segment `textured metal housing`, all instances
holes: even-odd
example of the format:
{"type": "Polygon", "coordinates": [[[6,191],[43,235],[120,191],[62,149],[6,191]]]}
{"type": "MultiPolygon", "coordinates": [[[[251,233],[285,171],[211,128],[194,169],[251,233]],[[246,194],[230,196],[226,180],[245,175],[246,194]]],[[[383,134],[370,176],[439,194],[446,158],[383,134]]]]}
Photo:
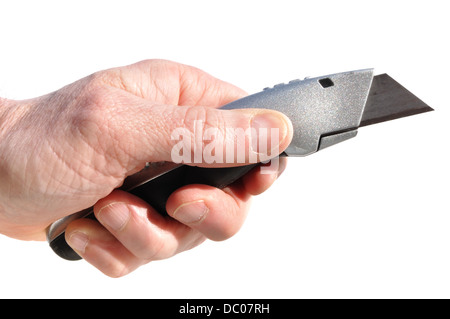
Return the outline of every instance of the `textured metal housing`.
{"type": "Polygon", "coordinates": [[[335,74],[302,80],[295,80],[285,84],[279,84],[260,92],[238,100],[224,106],[223,109],[255,108],[264,108],[277,110],[288,116],[293,124],[294,134],[292,142],[285,152],[289,156],[305,156],[313,153],[327,146],[333,145],[356,135],[356,130],[359,126],[373,78],[373,69],[360,70],[335,74]],[[319,146],[323,137],[323,147],[319,146]]]}

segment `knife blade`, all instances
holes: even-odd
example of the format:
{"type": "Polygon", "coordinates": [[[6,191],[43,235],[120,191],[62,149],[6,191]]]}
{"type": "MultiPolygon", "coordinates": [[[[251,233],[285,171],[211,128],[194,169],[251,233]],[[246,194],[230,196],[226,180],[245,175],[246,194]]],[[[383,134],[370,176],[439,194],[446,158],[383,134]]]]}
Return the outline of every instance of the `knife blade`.
{"type": "Polygon", "coordinates": [[[359,127],[370,125],[426,112],[432,111],[434,110],[387,74],[381,74],[374,77],[359,127]]]}
{"type": "MultiPolygon", "coordinates": [[[[273,87],[225,105],[222,109],[259,108],[275,109],[287,115],[293,124],[294,132],[291,144],[280,156],[294,157],[299,156],[306,156],[356,136],[357,128],[434,110],[393,79],[387,74],[373,76],[373,69],[365,69],[300,80],[293,80],[286,84],[278,84],[273,87]]],[[[161,214],[166,214],[165,205],[168,198],[176,189],[189,184],[203,184],[223,188],[229,185],[261,163],[254,163],[242,166],[222,168],[204,168],[168,162],[148,163],[143,170],[126,178],[121,188],[143,199],[161,214]]],[[[68,260],[78,260],[82,258],[65,242],[65,229],[70,222],[79,218],[95,218],[92,206],[79,212],[56,221],[47,229],[47,239],[50,246],[57,255],[68,260]]]]}

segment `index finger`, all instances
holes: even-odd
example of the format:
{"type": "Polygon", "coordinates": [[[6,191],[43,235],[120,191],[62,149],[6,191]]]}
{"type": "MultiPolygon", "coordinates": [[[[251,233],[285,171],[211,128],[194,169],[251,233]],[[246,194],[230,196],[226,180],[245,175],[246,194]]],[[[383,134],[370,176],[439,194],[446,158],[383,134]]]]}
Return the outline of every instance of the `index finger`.
{"type": "Polygon", "coordinates": [[[106,84],[122,89],[137,96],[157,103],[175,105],[208,106],[217,108],[247,95],[245,91],[227,82],[220,80],[197,68],[190,66],[166,60],[146,60],[130,65],[111,69],[103,71],[102,76],[106,84]]]}

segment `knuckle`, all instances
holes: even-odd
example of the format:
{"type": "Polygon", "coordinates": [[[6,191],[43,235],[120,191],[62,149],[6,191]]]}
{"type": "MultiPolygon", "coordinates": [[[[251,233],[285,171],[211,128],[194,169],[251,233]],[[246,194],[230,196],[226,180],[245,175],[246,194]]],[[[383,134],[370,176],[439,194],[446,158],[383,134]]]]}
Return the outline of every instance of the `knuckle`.
{"type": "Polygon", "coordinates": [[[128,248],[137,258],[146,262],[162,259],[167,255],[167,251],[162,230],[159,229],[150,224],[151,223],[147,220],[141,222],[146,224],[144,231],[137,229],[132,230],[133,233],[127,235],[133,240],[129,244],[128,248]]]}
{"type": "Polygon", "coordinates": [[[124,99],[120,91],[106,84],[110,76],[108,71],[102,71],[93,74],[80,81],[73,90],[70,105],[70,117],[71,127],[87,136],[97,136],[100,138],[103,136],[108,136],[112,129],[123,104],[124,99]]]}
{"type": "Polygon", "coordinates": [[[104,112],[112,102],[109,96],[107,88],[96,83],[95,76],[93,75],[88,77],[81,83],[77,83],[77,87],[73,88],[73,96],[71,100],[70,106],[72,110],[71,114],[72,116],[72,123],[75,127],[79,127],[80,124],[93,123],[99,124],[105,120],[104,112]]]}
{"type": "MultiPolygon", "coordinates": [[[[71,138],[82,146],[90,149],[97,159],[114,164],[116,163],[122,166],[128,163],[129,157],[123,148],[121,144],[131,147],[133,143],[119,144],[123,131],[117,123],[121,113],[121,107],[124,98],[120,95],[120,91],[105,85],[103,71],[92,75],[80,81],[66,93],[71,95],[66,106],[66,119],[67,131],[71,138]]],[[[103,166],[103,162],[99,162],[99,166],[103,166]]]]}

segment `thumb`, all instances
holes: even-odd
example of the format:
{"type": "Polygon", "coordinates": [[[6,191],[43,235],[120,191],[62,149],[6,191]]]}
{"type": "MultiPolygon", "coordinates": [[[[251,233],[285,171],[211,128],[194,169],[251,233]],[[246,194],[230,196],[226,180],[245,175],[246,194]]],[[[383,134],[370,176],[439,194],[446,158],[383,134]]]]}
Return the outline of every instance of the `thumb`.
{"type": "Polygon", "coordinates": [[[222,110],[208,107],[192,106],[153,105],[144,109],[134,108],[129,112],[121,113],[120,119],[116,123],[112,123],[112,128],[122,133],[113,136],[120,136],[119,146],[128,151],[130,170],[147,162],[167,161],[205,167],[222,167],[243,165],[267,160],[280,154],[290,143],[293,133],[292,125],[289,119],[283,114],[277,111],[265,109],[252,109],[222,110]]]}

